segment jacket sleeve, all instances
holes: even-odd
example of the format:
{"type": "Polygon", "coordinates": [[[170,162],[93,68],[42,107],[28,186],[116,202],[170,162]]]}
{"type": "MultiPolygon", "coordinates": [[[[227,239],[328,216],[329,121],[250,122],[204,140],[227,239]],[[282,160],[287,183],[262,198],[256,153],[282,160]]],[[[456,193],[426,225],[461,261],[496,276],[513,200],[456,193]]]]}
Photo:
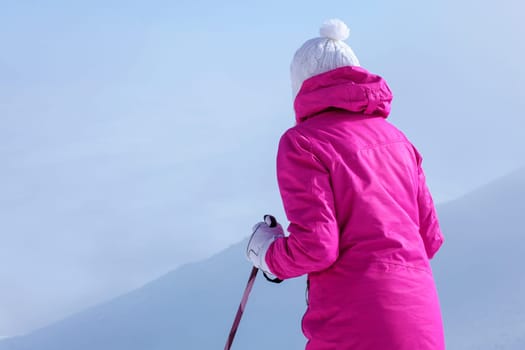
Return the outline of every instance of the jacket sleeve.
{"type": "Polygon", "coordinates": [[[293,129],[291,129],[283,135],[279,144],[277,159],[277,177],[280,191],[285,211],[290,224],[288,228],[289,236],[284,238],[277,239],[270,247],[266,255],[266,261],[272,273],[282,279],[295,277],[305,274],[326,269],[336,261],[339,251],[339,231],[335,215],[334,202],[329,173],[312,151],[312,145],[308,139],[293,129]]]}
{"type": "Polygon", "coordinates": [[[419,215],[420,233],[424,243],[426,252],[429,259],[432,259],[440,248],[444,241],[444,238],[440,228],[434,203],[426,182],[425,175],[422,166],[422,156],[416,151],[416,155],[418,166],[418,201],[419,215]]]}

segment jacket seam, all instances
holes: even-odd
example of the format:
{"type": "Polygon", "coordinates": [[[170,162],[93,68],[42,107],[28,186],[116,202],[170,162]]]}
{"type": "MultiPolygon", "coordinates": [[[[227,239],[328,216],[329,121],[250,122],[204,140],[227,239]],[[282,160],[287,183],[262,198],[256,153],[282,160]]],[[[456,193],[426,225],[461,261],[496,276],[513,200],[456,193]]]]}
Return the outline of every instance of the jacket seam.
{"type": "Polygon", "coordinates": [[[373,144],[369,144],[365,146],[361,147],[358,148],[356,152],[357,153],[359,153],[361,151],[378,148],[379,147],[391,145],[396,144],[410,144],[405,140],[401,139],[401,140],[392,141],[380,143],[373,144]]]}
{"type": "Polygon", "coordinates": [[[321,161],[321,159],[317,156],[316,151],[312,142],[310,138],[295,128],[291,130],[296,133],[300,136],[304,138],[308,143],[308,151],[314,160],[320,165],[329,175],[330,171],[329,167],[321,161]]]}
{"type": "Polygon", "coordinates": [[[430,272],[428,268],[422,268],[407,264],[392,262],[387,260],[377,259],[376,259],[371,261],[373,264],[374,262],[383,263],[389,265],[398,266],[403,267],[409,269],[416,270],[424,272],[430,272]]]}

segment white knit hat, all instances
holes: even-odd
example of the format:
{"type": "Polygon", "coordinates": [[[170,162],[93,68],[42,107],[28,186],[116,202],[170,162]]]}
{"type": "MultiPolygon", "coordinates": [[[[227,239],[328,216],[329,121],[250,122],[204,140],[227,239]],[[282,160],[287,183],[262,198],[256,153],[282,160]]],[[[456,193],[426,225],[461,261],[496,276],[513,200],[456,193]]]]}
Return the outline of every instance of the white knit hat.
{"type": "Polygon", "coordinates": [[[360,66],[359,62],[356,56],[350,47],[344,41],[350,36],[350,30],[344,22],[338,19],[330,19],[323,23],[320,29],[320,37],[311,39],[307,41],[296,51],[290,67],[293,96],[295,98],[305,80],[319,74],[344,66],[360,66]]]}

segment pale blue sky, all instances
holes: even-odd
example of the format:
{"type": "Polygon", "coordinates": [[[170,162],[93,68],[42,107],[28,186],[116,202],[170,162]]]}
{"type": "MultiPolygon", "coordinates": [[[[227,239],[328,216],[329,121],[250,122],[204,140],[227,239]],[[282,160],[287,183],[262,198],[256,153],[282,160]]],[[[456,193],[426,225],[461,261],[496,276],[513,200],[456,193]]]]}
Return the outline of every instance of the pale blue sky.
{"type": "Polygon", "coordinates": [[[391,121],[406,132],[423,154],[429,182],[438,201],[449,200],[525,164],[524,109],[524,26],[518,16],[525,8],[518,0],[421,2],[413,0],[352,2],[264,1],[206,1],[45,1],[4,1],[0,6],[0,139],[0,240],[0,280],[10,288],[0,288],[0,335],[24,332],[86,306],[117,295],[187,261],[203,258],[246,236],[253,222],[268,211],[283,217],[274,177],[274,160],[278,137],[294,123],[288,69],[293,52],[306,40],[317,35],[319,26],[326,18],[339,17],[347,22],[353,31],[348,41],[365,67],[387,78],[395,96],[391,121]]]}

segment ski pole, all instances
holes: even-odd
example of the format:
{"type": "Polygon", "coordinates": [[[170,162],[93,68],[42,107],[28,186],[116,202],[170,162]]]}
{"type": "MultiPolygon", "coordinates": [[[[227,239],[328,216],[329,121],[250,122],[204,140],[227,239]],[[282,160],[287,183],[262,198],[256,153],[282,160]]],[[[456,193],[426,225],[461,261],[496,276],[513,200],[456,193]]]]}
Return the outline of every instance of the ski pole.
{"type": "MultiPolygon", "coordinates": [[[[257,267],[253,267],[251,272],[237,312],[225,346],[224,350],[230,350],[236,333],[238,328],[251,291],[257,275],[259,269],[257,267]]],[[[265,215],[264,220],[268,225],[270,227],[276,227],[277,223],[276,219],[270,215],[265,215]]]]}

